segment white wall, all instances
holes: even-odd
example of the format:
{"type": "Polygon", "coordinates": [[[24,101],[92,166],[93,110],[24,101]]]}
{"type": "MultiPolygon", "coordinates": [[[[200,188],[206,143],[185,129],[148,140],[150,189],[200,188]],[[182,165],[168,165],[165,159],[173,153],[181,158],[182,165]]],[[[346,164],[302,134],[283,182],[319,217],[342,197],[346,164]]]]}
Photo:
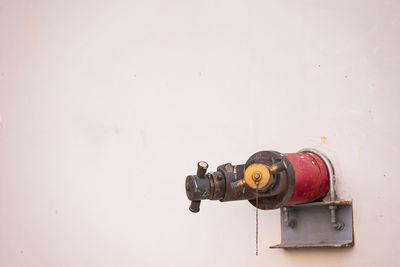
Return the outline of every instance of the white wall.
{"type": "Polygon", "coordinates": [[[0,266],[231,266],[395,266],[399,264],[400,246],[398,240],[400,232],[399,202],[400,76],[400,1],[215,1],[13,1],[1,0],[0,9],[0,266]],[[283,152],[293,152],[304,147],[315,147],[329,155],[335,164],[338,176],[338,190],[341,197],[354,200],[356,246],[351,249],[305,250],[272,250],[267,247],[280,242],[279,211],[260,212],[260,256],[255,258],[255,210],[247,201],[225,203],[204,201],[200,214],[190,214],[184,188],[185,175],[194,173],[197,160],[207,160],[212,168],[223,163],[243,163],[254,151],[274,149],[283,152]],[[322,136],[327,137],[327,144],[320,144],[322,136]]]}

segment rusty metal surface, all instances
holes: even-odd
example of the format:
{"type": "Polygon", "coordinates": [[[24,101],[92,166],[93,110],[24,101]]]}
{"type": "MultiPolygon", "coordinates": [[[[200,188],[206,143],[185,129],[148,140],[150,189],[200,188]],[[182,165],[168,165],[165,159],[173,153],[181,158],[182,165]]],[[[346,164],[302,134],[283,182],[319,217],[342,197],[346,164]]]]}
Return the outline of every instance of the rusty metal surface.
{"type": "MultiPolygon", "coordinates": [[[[265,192],[260,193],[259,203],[258,208],[265,210],[272,209],[276,209],[281,207],[287,203],[291,197],[294,191],[295,185],[295,173],[292,165],[288,159],[282,154],[278,152],[274,151],[261,151],[254,154],[247,160],[246,164],[246,168],[250,165],[256,163],[263,163],[269,166],[277,165],[278,168],[273,172],[272,179],[274,183],[273,187],[269,190],[265,192]],[[278,166],[282,166],[280,169],[278,166]]],[[[249,199],[250,203],[256,207],[255,198],[249,199]]]]}
{"type": "Polygon", "coordinates": [[[345,201],[339,200],[332,202],[317,202],[299,205],[293,205],[287,206],[281,209],[281,244],[269,247],[271,248],[333,248],[354,247],[353,205],[351,201],[345,201]],[[332,227],[330,219],[330,213],[329,206],[337,205],[337,216],[344,224],[344,228],[339,231],[332,227]],[[295,221],[295,225],[288,223],[291,219],[295,221]],[[284,209],[287,208],[288,214],[285,214],[284,209]]]}

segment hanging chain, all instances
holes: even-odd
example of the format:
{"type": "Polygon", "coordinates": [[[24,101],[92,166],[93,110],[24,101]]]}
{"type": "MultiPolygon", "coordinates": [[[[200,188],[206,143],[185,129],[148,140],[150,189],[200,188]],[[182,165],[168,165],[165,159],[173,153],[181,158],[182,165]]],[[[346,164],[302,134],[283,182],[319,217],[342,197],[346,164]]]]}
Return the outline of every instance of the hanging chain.
{"type": "Polygon", "coordinates": [[[258,206],[258,194],[259,180],[257,180],[256,183],[256,256],[258,256],[258,209],[259,211],[258,206]]]}
{"type": "Polygon", "coordinates": [[[255,186],[256,184],[256,256],[258,256],[258,215],[259,197],[259,193],[258,195],[260,181],[262,180],[262,176],[261,172],[257,171],[252,173],[252,181],[253,179],[255,186]]]}

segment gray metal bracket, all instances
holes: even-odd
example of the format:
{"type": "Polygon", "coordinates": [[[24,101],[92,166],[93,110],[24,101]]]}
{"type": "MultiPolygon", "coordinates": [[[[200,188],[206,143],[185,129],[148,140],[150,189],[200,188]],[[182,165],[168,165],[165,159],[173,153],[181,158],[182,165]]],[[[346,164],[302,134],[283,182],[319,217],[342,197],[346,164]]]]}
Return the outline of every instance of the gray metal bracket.
{"type": "Polygon", "coordinates": [[[353,211],[352,201],[338,201],[330,202],[315,202],[306,204],[286,206],[281,208],[281,244],[269,247],[272,248],[315,248],[338,247],[350,247],[354,246],[353,211]],[[336,227],[331,224],[331,215],[332,207],[334,207],[338,221],[342,227],[336,227]]]}

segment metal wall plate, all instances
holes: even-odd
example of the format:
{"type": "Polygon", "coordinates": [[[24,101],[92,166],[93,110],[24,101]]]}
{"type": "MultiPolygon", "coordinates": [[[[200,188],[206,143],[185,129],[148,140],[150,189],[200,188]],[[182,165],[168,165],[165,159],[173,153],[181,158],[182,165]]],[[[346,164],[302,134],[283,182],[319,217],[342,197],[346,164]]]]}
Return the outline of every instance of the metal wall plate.
{"type": "Polygon", "coordinates": [[[317,248],[340,247],[350,247],[354,246],[353,214],[352,201],[336,201],[334,202],[317,202],[299,205],[288,206],[281,208],[281,244],[269,247],[271,248],[317,248]],[[337,230],[332,226],[329,206],[334,205],[337,207],[336,212],[337,219],[345,224],[343,230],[337,230]]]}

